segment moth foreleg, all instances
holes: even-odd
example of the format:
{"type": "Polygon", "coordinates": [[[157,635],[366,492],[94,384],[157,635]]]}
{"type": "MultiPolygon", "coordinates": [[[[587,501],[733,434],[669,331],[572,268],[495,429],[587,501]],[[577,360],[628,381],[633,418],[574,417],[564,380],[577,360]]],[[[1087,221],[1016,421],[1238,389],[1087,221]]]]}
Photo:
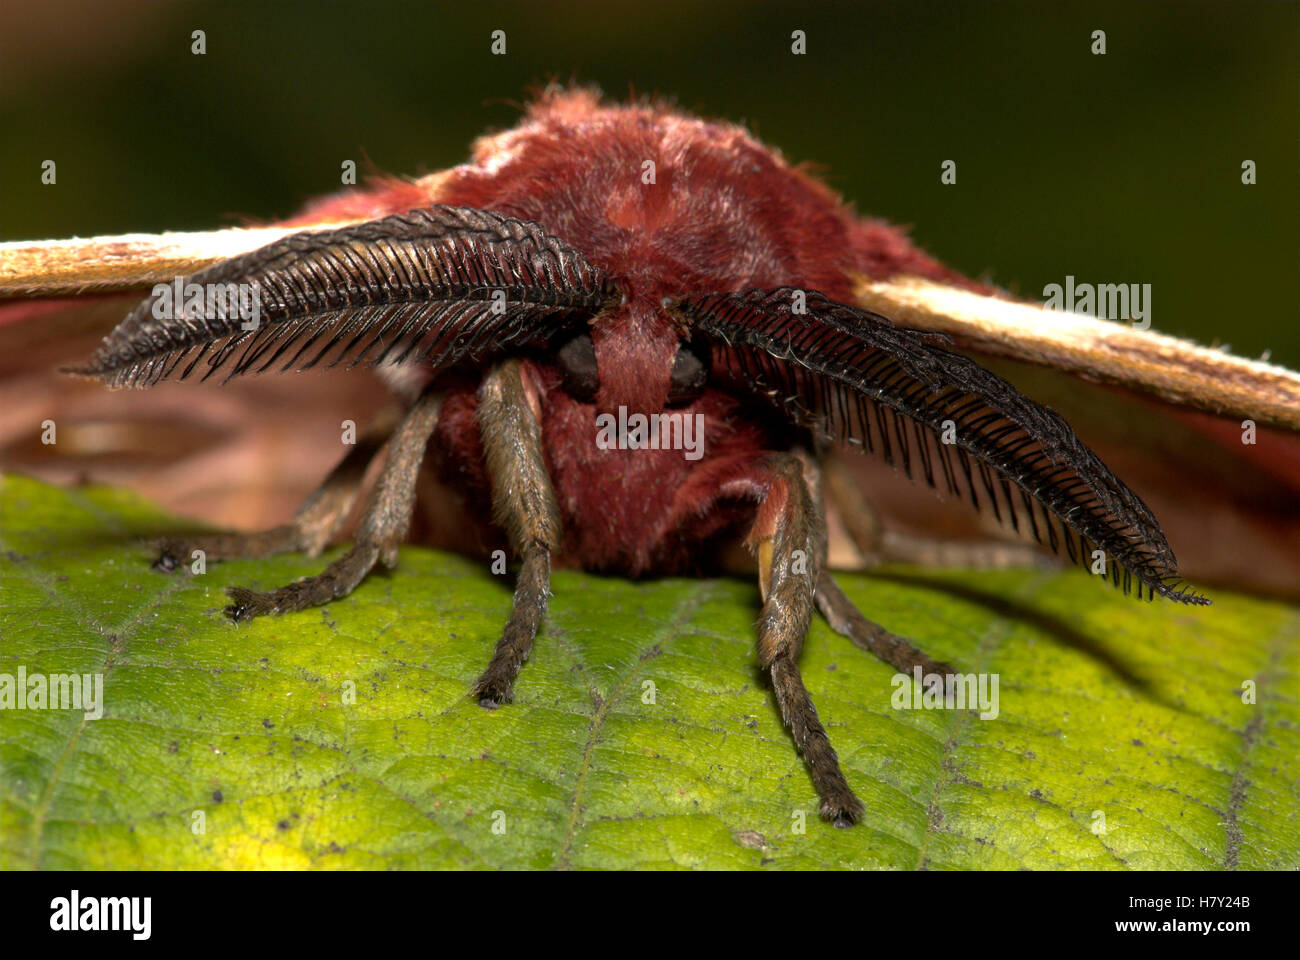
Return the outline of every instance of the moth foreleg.
{"type": "Polygon", "coordinates": [[[761,664],[769,673],[783,718],[806,762],[821,801],[821,816],[845,828],[861,817],[863,805],[850,788],[840,768],[839,762],[795,663],[811,623],[816,583],[825,557],[825,527],[818,503],[819,493],[815,467],[790,454],[778,454],[770,460],[770,475],[747,543],[757,551],[763,607],[758,624],[758,653],[761,664]]]}
{"type": "Polygon", "coordinates": [[[519,360],[509,360],[491,370],[479,390],[477,417],[491,484],[494,519],[507,533],[512,547],[523,561],[516,583],[511,613],[490,663],[473,687],[472,695],[485,707],[493,708],[512,699],[513,684],[530,651],[547,608],[551,554],[561,547],[562,525],[556,496],[545,466],[540,425],[533,399],[528,392],[523,368],[519,360]]]}
{"type": "Polygon", "coordinates": [[[387,458],[370,498],[367,511],[357,531],[355,545],[321,574],[303,579],[265,594],[242,588],[231,588],[227,591],[233,602],[224,611],[233,619],[242,620],[270,613],[281,613],[304,609],[348,595],[379,561],[389,568],[396,564],[398,549],[408,530],[414,505],[417,479],[428,441],[437,421],[440,397],[432,392],[419,397],[392,435],[387,458]]]}
{"type": "Polygon", "coordinates": [[[195,550],[201,550],[208,561],[215,560],[268,556],[290,552],[300,552],[310,556],[318,556],[343,526],[360,491],[367,469],[391,435],[396,424],[396,418],[388,415],[373,425],[357,442],[317,489],[301,504],[290,523],[265,530],[245,533],[231,532],[200,535],[192,538],[162,537],[153,544],[158,553],[152,568],[165,572],[171,572],[189,563],[195,550]]]}

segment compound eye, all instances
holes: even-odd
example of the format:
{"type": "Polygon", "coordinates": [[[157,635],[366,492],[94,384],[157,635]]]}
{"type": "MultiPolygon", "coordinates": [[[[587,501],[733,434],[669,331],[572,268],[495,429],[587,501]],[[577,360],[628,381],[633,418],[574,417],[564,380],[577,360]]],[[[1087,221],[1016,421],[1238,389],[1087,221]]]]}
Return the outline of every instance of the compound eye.
{"type": "Polygon", "coordinates": [[[599,379],[593,342],[588,333],[580,333],[569,340],[557,351],[556,358],[561,373],[563,389],[573,397],[580,400],[590,400],[594,398],[599,388],[599,379]]]}
{"type": "Polygon", "coordinates": [[[684,343],[680,345],[675,357],[671,374],[667,402],[671,405],[685,404],[698,398],[704,391],[708,379],[710,363],[707,345],[698,341],[691,343],[684,343]]]}

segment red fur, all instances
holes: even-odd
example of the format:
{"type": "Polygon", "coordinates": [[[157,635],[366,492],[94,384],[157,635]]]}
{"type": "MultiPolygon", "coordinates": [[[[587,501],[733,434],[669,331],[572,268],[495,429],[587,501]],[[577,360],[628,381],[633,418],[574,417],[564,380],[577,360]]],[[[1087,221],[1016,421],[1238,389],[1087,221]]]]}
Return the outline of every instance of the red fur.
{"type": "Polygon", "coordinates": [[[404,212],[430,203],[428,188],[420,184],[393,178],[382,178],[372,181],[366,191],[352,191],[318,199],[305,207],[298,216],[288,221],[284,225],[315,225],[333,220],[378,219],[391,214],[404,212]]]}
{"type": "MultiPolygon", "coordinates": [[[[712,390],[680,412],[706,416],[704,458],[690,462],[680,450],[598,450],[594,416],[619,409],[650,414],[664,410],[671,367],[681,336],[662,299],[696,293],[792,285],[851,302],[856,275],[882,278],[904,272],[979,288],[918,250],[893,226],[860,219],[825,186],[735,125],[701,120],[657,102],[606,106],[593,91],[551,89],[531,106],[519,127],[478,141],[471,163],[413,184],[385,183],[362,199],[335,198],[312,211],[377,216],[431,201],[483,208],[537,222],[581,251],[621,286],[626,302],[594,322],[592,333],[602,385],[594,403],[579,403],[559,388],[557,372],[542,364],[536,370],[547,463],[565,520],[565,544],[559,563],[632,575],[680,572],[703,564],[703,545],[753,518],[753,505],[767,483],[762,456],[782,447],[784,428],[743,412],[735,399],[712,390]],[[655,184],[642,182],[644,162],[655,162],[655,184]]],[[[435,439],[441,475],[463,489],[488,490],[474,418],[472,388],[451,391],[435,439]]],[[[479,496],[480,521],[487,506],[479,496]]]]}

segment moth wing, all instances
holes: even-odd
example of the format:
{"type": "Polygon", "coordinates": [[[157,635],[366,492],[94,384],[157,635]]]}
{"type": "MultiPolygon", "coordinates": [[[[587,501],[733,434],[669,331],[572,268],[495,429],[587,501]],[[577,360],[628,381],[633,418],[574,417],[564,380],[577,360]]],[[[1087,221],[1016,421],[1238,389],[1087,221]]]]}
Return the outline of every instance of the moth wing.
{"type": "Polygon", "coordinates": [[[293,219],[273,225],[208,231],[115,235],[75,239],[0,243],[0,410],[0,471],[17,470],[62,484],[92,481],[132,487],[165,509],[218,527],[258,529],[286,520],[338,459],[338,447],[302,427],[303,410],[333,410],[332,428],[348,417],[363,428],[392,401],[371,369],[310,371],[293,377],[238,378],[228,384],[164,383],[149,391],[127,394],[106,391],[99,383],[59,374],[58,367],[88,357],[152,285],[193,273],[303,230],[330,229],[405,211],[435,200],[443,172],[413,181],[392,181],[318,200],[293,219]],[[45,445],[40,439],[45,419],[58,424],[58,443],[45,445]],[[249,488],[249,476],[261,477],[254,491],[249,488]]]}
{"type": "Polygon", "coordinates": [[[945,334],[962,351],[1038,364],[1091,381],[1125,387],[1191,409],[1300,430],[1300,373],[1259,360],[1246,359],[1147,329],[988,295],[918,277],[897,277],[880,282],[862,278],[856,292],[858,305],[892,319],[899,325],[945,334]]]}
{"type": "MultiPolygon", "coordinates": [[[[951,348],[971,357],[1065,417],[1085,441],[1151,507],[1177,551],[1181,571],[1193,581],[1291,598],[1300,594],[1300,374],[1280,366],[1233,356],[1152,331],[981,294],[954,284],[913,277],[860,281],[857,304],[910,327],[950,336],[951,348]]],[[[933,492],[897,480],[886,466],[847,450],[836,450],[836,458],[897,528],[920,535],[965,538],[989,536],[990,530],[960,510],[935,511],[933,492]]],[[[841,549],[840,564],[853,564],[852,550],[841,549]]]]}

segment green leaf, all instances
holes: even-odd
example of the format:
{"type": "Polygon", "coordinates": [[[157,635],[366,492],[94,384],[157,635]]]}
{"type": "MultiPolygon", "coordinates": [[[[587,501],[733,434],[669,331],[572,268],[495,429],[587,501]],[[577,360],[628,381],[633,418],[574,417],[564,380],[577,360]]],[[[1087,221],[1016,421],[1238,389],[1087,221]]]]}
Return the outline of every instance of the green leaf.
{"type": "Polygon", "coordinates": [[[801,656],[804,676],[867,816],[859,827],[840,831],[818,820],[815,792],[757,668],[752,643],[758,590],[742,580],[673,580],[637,583],[558,571],[549,622],[518,682],[516,703],[490,713],[466,696],[502,628],[511,601],[508,581],[460,557],[408,547],[393,573],[373,575],[350,597],[316,610],[234,626],[221,615],[226,585],[272,587],[319,570],[327,560],[292,557],[214,564],[203,575],[153,573],[143,538],[181,527],[124,491],[96,488],[66,491],[11,475],[0,490],[3,614],[0,624],[0,674],[102,674],[103,717],[90,720],[78,709],[7,709],[0,713],[0,867],[9,868],[451,867],[1290,868],[1300,867],[1298,614],[1287,606],[1214,591],[1212,609],[1127,599],[1081,572],[931,572],[900,569],[839,579],[867,615],[963,670],[999,675],[999,713],[892,708],[892,670],[817,622],[801,656]],[[1244,682],[1254,681],[1255,703],[1242,702],[1244,682]]]}

